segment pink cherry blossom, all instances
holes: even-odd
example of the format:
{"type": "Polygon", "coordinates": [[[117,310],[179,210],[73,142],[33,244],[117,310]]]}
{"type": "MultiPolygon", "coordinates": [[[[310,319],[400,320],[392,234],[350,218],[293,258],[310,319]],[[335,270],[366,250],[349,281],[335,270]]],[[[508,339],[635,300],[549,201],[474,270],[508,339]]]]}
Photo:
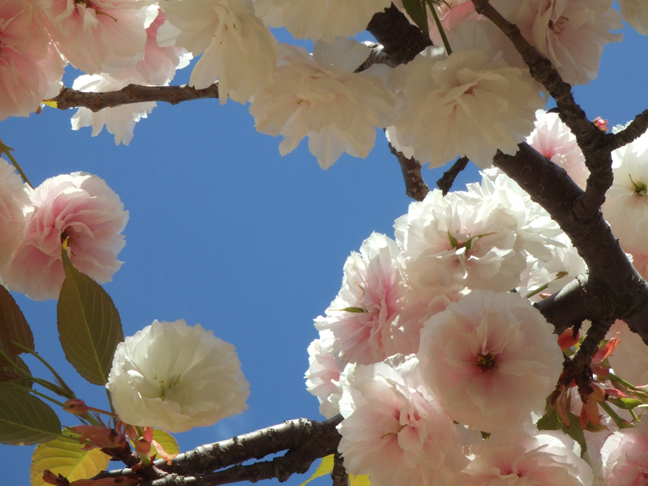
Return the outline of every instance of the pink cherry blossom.
{"type": "Polygon", "coordinates": [[[506,485],[561,486],[591,486],[593,477],[591,469],[587,463],[577,455],[578,448],[573,439],[559,432],[537,432],[532,435],[521,430],[493,433],[489,439],[472,448],[474,457],[456,484],[463,486],[506,485]]]}
{"type": "Polygon", "coordinates": [[[340,404],[340,412],[345,418],[338,428],[342,437],[338,450],[342,453],[346,470],[352,475],[368,475],[373,486],[389,486],[405,484],[412,486],[444,486],[451,483],[452,479],[468,461],[463,454],[456,427],[421,380],[418,368],[418,361],[413,355],[406,359],[401,355],[397,355],[384,362],[366,366],[350,365],[345,368],[342,379],[343,394],[340,404]]]}
{"type": "Polygon", "coordinates": [[[10,116],[27,116],[38,109],[42,100],[56,95],[60,89],[62,76],[65,63],[49,39],[49,35],[40,21],[37,9],[27,0],[4,0],[0,5],[0,101],[0,121],[10,116]]]}
{"type": "Polygon", "coordinates": [[[0,274],[10,290],[22,292],[34,300],[56,299],[65,277],[61,257],[61,243],[69,237],[69,256],[75,267],[101,283],[111,281],[111,276],[121,265],[116,256],[125,244],[122,232],[128,220],[128,214],[119,198],[100,177],[80,172],[49,178],[31,193],[32,211],[29,215],[22,242],[15,251],[10,261],[0,269],[0,274]]]}
{"type": "Polygon", "coordinates": [[[147,35],[145,30],[157,16],[157,8],[151,0],[90,0],[84,1],[62,0],[35,0],[44,13],[49,32],[60,51],[73,66],[89,74],[113,71],[117,69],[134,65],[143,58],[147,35]]]}
{"type": "Polygon", "coordinates": [[[648,384],[648,349],[640,336],[630,330],[626,323],[618,319],[613,326],[614,332],[620,332],[620,343],[609,358],[609,362],[616,375],[634,385],[639,386],[648,384]]]}
{"type": "Polygon", "coordinates": [[[26,222],[25,215],[30,205],[29,197],[22,180],[13,167],[3,159],[0,158],[0,268],[10,259],[13,252],[21,242],[24,228],[26,222]]]}
{"type": "Polygon", "coordinates": [[[566,170],[568,174],[581,189],[585,189],[589,171],[585,165],[585,159],[575,137],[570,130],[560,119],[557,113],[549,113],[542,110],[538,110],[535,130],[527,137],[527,143],[552,162],[566,170]]]}
{"type": "Polygon", "coordinates": [[[456,421],[474,429],[492,432],[518,427],[522,424],[531,422],[531,414],[540,412],[544,409],[546,397],[552,392],[562,370],[563,356],[552,327],[527,299],[512,293],[497,293],[474,289],[471,293],[427,321],[421,333],[419,356],[423,378],[434,391],[450,416],[456,421]]]}
{"type": "Polygon", "coordinates": [[[586,84],[597,77],[600,59],[605,44],[621,41],[622,35],[609,32],[623,27],[619,13],[611,7],[612,0],[524,0],[513,21],[519,26],[524,36],[541,54],[552,62],[564,81],[570,84],[586,84]]]}
{"type": "Polygon", "coordinates": [[[644,486],[648,480],[648,420],[643,418],[632,428],[624,429],[616,432],[606,440],[601,450],[604,477],[606,486],[644,486]]]}
{"type": "Polygon", "coordinates": [[[435,190],[426,195],[425,201],[410,203],[408,214],[395,221],[396,239],[401,250],[400,258],[407,283],[412,287],[423,285],[432,286],[483,288],[500,291],[505,291],[516,287],[520,281],[520,273],[525,269],[525,257],[521,250],[522,242],[516,233],[517,221],[495,205],[496,198],[485,198],[476,193],[454,192],[443,197],[441,191],[435,190]]]}
{"type": "Polygon", "coordinates": [[[362,245],[359,253],[353,252],[345,263],[343,285],[338,295],[328,308],[325,317],[321,316],[315,320],[315,327],[319,330],[330,330],[334,337],[332,349],[341,368],[348,363],[370,364],[386,359],[385,343],[390,340],[391,324],[402,308],[401,300],[405,292],[397,259],[399,249],[395,242],[385,235],[374,233],[362,245]]]}
{"type": "Polygon", "coordinates": [[[309,392],[317,397],[320,403],[320,413],[327,418],[331,418],[339,413],[339,402],[342,390],[339,383],[340,377],[340,370],[336,362],[332,347],[334,342],[334,337],[332,332],[325,330],[320,332],[320,337],[312,342],[308,347],[309,359],[309,367],[305,375],[307,388],[309,392]]]}

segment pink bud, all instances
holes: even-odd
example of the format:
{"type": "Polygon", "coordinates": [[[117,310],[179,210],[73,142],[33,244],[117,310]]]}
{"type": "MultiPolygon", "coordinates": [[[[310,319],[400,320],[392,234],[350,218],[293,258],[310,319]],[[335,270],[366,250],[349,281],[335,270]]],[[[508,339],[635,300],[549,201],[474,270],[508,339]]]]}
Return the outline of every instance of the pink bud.
{"type": "Polygon", "coordinates": [[[559,335],[558,342],[560,349],[564,351],[569,348],[575,345],[579,340],[579,332],[574,336],[573,328],[569,328],[559,335]]]}
{"type": "Polygon", "coordinates": [[[596,117],[593,121],[592,123],[599,129],[604,132],[607,132],[609,128],[609,124],[607,119],[603,119],[600,117],[596,117]]]}
{"type": "Polygon", "coordinates": [[[73,399],[65,401],[63,409],[66,411],[74,415],[82,415],[88,412],[89,408],[88,408],[83,400],[79,399],[73,399]]]}

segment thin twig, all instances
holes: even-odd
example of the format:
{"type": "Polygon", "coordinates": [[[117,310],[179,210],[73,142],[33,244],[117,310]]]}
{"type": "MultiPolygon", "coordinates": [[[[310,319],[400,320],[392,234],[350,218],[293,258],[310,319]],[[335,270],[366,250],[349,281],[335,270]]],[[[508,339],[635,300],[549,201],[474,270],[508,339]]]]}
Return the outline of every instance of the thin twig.
{"type": "Polygon", "coordinates": [[[215,83],[205,89],[198,89],[188,86],[143,86],[131,84],[120,90],[108,92],[85,92],[63,87],[59,95],[47,101],[55,102],[58,109],[65,110],[70,108],[85,107],[94,112],[107,108],[128,104],[144,102],[155,102],[160,101],[169,103],[173,105],[186,101],[211,98],[215,99],[219,98],[218,84],[215,83]]]}
{"type": "Polygon", "coordinates": [[[470,159],[464,156],[459,158],[452,166],[452,167],[445,172],[441,178],[437,180],[437,186],[441,189],[444,196],[449,192],[453,185],[455,180],[459,173],[465,169],[470,159]]]}
{"type": "Polygon", "coordinates": [[[333,482],[333,486],[348,486],[349,482],[349,478],[343,463],[343,459],[340,453],[336,452],[334,456],[333,470],[331,472],[331,477],[333,482]]]}

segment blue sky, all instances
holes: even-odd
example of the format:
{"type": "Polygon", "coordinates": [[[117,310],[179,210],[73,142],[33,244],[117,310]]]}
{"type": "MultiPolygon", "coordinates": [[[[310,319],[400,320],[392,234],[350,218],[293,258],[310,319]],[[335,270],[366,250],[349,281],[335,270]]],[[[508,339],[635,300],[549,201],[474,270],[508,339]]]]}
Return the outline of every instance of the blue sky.
{"type": "MultiPolygon", "coordinates": [[[[90,129],[70,130],[72,111],[62,112],[45,108],[41,114],[0,122],[0,138],[15,150],[14,154],[35,185],[52,176],[79,170],[99,175],[119,194],[131,216],[125,232],[127,245],[119,256],[124,265],[105,286],[120,312],[125,334],[130,336],[156,319],[172,321],[183,317],[189,325],[199,323],[236,347],[251,389],[247,412],[212,426],[176,435],[183,450],[300,417],[320,419],[317,399],[306,392],[303,375],[308,366],[307,345],[318,336],[312,320],[322,314],[341,286],[343,261],[374,231],[393,235],[393,221],[408,210],[400,169],[379,132],[375,149],[366,160],[343,156],[330,170],[322,171],[304,143],[291,154],[280,158],[278,150],[279,139],[257,133],[246,107],[230,101],[225,106],[212,99],[172,106],[160,103],[150,116],[137,124],[131,146],[116,146],[107,131],[92,139],[90,129]]],[[[591,118],[602,116],[612,124],[625,123],[648,106],[646,55],[648,40],[626,27],[624,42],[606,47],[597,81],[575,89],[577,100],[591,118]]],[[[34,302],[18,294],[17,299],[35,333],[37,350],[56,367],[80,396],[99,409],[107,406],[102,388],[86,384],[67,363],[58,344],[55,301],[34,302]]],[[[31,447],[0,446],[2,465],[5,484],[28,485],[31,447]]],[[[429,185],[434,186],[443,169],[423,171],[429,185]]],[[[473,166],[461,178],[456,188],[479,177],[473,166]]],[[[174,85],[188,81],[189,68],[177,76],[174,85]]],[[[294,476],[286,484],[299,485],[308,476],[294,476]]],[[[33,361],[28,361],[33,370],[47,376],[33,361]]],[[[64,424],[75,425],[72,416],[64,416],[64,424]]]]}

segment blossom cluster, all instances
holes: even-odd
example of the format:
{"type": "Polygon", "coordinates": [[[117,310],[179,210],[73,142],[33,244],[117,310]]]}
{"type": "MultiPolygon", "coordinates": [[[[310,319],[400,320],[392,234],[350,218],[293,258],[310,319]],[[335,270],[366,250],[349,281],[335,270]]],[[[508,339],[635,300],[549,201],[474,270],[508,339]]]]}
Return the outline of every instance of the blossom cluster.
{"type": "MultiPolygon", "coordinates": [[[[631,429],[632,415],[607,403],[610,415],[601,415],[599,402],[626,396],[606,379],[612,365],[615,375],[640,386],[648,383],[648,361],[644,343],[619,320],[610,333],[608,342],[591,360],[597,379],[588,395],[573,386],[556,388],[565,358],[563,352],[579,342],[570,333],[559,337],[532,303],[557,291],[588,269],[560,228],[515,182],[495,168],[482,172],[482,182],[444,196],[435,189],[421,202],[411,202],[408,213],[395,221],[395,239],[374,232],[345,262],[342,287],[324,315],[314,320],[320,336],[309,346],[310,366],[306,374],[307,389],[319,399],[321,413],[327,417],[342,413],[340,451],[349,474],[367,474],[374,485],[491,484],[518,481],[541,485],[639,484],[623,478],[641,478],[648,441],[644,420],[631,429]],[[564,425],[576,420],[585,431],[585,442],[577,443],[561,430],[549,430],[537,420],[547,420],[548,402],[564,425]],[[478,432],[489,433],[488,441],[478,432]]],[[[645,247],[637,243],[648,234],[645,227],[646,177],[642,172],[648,161],[648,138],[646,134],[627,146],[614,152],[615,185],[603,210],[623,247],[635,261],[646,261],[645,247]],[[631,211],[637,216],[630,219],[613,216],[631,211]]],[[[573,136],[554,113],[536,112],[535,130],[526,138],[530,145],[562,168],[584,188],[588,175],[583,156],[573,136]]]]}
{"type": "MultiPolygon", "coordinates": [[[[278,147],[282,156],[290,152],[307,136],[309,149],[326,170],[344,153],[364,159],[374,146],[377,129],[387,129],[393,146],[423,163],[440,166],[458,156],[467,156],[483,169],[489,166],[496,151],[512,154],[533,129],[534,112],[544,106],[541,90],[508,40],[491,22],[476,14],[471,1],[434,2],[453,52],[431,47],[407,64],[394,68],[384,64],[365,66],[371,52],[369,47],[347,38],[365,29],[372,16],[391,6],[387,0],[328,1],[302,0],[102,0],[75,2],[66,0],[10,0],[0,7],[0,26],[0,90],[3,100],[0,117],[25,116],[39,108],[40,101],[56,95],[66,63],[86,73],[74,80],[73,89],[90,92],[115,91],[130,85],[167,85],[192,57],[200,57],[193,67],[188,85],[201,89],[217,82],[221,104],[230,99],[248,105],[258,132],[285,137],[278,147]],[[315,43],[312,55],[304,49],[277,42],[269,28],[283,27],[298,39],[310,39],[315,43]]],[[[621,15],[611,7],[612,0],[527,0],[519,2],[496,0],[490,3],[509,20],[516,23],[527,40],[553,64],[566,82],[583,85],[596,77],[604,44],[620,41],[621,15]]],[[[80,107],[71,122],[74,129],[91,126],[94,137],[106,126],[118,143],[130,143],[135,123],[149,115],[157,103],[142,102],[94,111],[80,107]]],[[[641,32],[646,8],[636,2],[622,2],[622,14],[641,32]]],[[[432,22],[429,31],[435,45],[442,45],[439,31],[432,22]]]]}

